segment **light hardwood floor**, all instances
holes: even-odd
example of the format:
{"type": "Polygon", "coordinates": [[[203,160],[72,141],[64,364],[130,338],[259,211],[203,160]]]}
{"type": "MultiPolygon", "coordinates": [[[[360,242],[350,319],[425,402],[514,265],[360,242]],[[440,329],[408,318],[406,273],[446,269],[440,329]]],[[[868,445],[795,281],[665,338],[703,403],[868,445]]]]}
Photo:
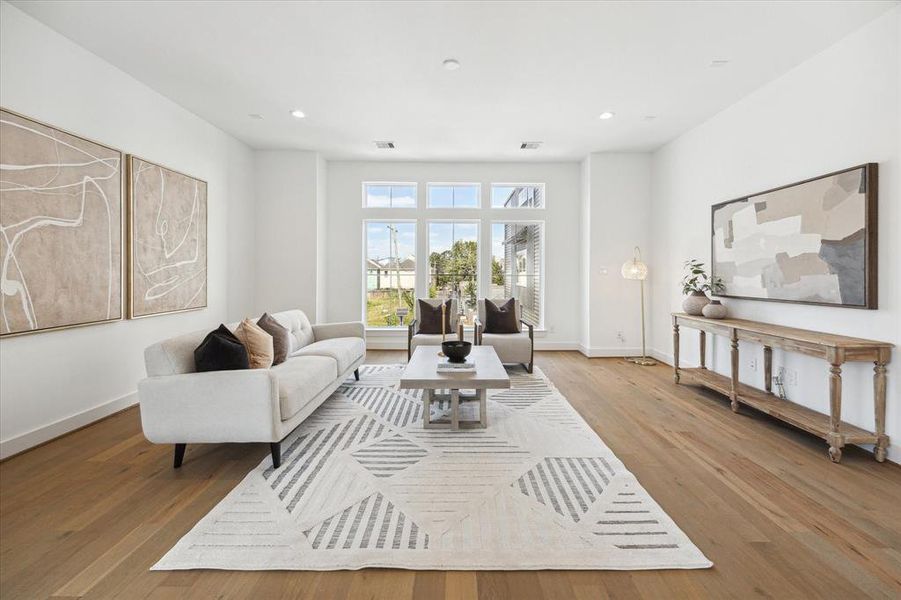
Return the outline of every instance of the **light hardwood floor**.
{"type": "MultiPolygon", "coordinates": [[[[878,463],[862,450],[849,447],[840,465],[830,463],[823,441],[744,408],[735,416],[724,398],[700,388],[674,385],[669,367],[641,367],[616,359],[587,359],[573,352],[537,353],[536,362],[696,545],[716,564],[712,569],[685,571],[424,572],[374,569],[352,572],[151,572],[147,569],[235,486],[268,452],[267,444],[189,446],[183,469],[172,470],[172,447],[151,445],[141,435],[138,409],[131,409],[0,464],[0,598],[18,598],[380,598],[585,599],[610,598],[901,598],[901,466],[878,463]]],[[[402,362],[402,352],[369,352],[368,362],[402,362]]]]}

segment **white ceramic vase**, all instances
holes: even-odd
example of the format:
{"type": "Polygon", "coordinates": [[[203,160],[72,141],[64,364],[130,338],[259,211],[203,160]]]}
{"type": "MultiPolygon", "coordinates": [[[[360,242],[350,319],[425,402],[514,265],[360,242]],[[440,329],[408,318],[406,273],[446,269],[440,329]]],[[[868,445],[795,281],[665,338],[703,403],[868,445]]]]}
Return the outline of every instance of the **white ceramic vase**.
{"type": "Polygon", "coordinates": [[[702,309],[703,316],[713,319],[722,319],[726,317],[727,311],[725,306],[718,300],[712,300],[709,304],[705,305],[702,309]]]}
{"type": "Polygon", "coordinates": [[[710,299],[702,292],[697,291],[690,294],[683,299],[682,305],[684,312],[690,315],[700,316],[705,306],[710,303],[710,299]]]}

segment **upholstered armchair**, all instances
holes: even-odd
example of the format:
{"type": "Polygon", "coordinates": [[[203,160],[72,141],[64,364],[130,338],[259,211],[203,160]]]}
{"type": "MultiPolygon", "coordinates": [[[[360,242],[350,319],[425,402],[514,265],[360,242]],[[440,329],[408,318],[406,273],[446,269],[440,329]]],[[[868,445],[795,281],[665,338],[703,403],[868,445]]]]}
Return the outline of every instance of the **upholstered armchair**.
{"type": "MultiPolygon", "coordinates": [[[[475,322],[475,345],[493,346],[501,362],[505,364],[511,364],[518,363],[523,365],[530,374],[533,370],[534,354],[534,329],[533,325],[522,320],[522,308],[519,300],[515,300],[516,323],[519,330],[515,333],[491,333],[485,332],[486,314],[485,299],[479,299],[478,304],[478,316],[475,322]]],[[[492,299],[491,302],[498,306],[503,305],[509,299],[492,299]]]]}
{"type": "MultiPolygon", "coordinates": [[[[442,341],[441,334],[431,334],[419,333],[419,327],[421,320],[419,312],[419,303],[418,299],[414,304],[414,319],[408,324],[408,361],[412,354],[413,350],[418,346],[425,345],[440,345],[442,341]]],[[[459,307],[457,299],[451,299],[450,310],[450,330],[446,332],[446,339],[463,341],[463,325],[459,318],[459,307]]],[[[421,300],[433,306],[440,306],[444,300],[436,298],[426,298],[421,300]]]]}

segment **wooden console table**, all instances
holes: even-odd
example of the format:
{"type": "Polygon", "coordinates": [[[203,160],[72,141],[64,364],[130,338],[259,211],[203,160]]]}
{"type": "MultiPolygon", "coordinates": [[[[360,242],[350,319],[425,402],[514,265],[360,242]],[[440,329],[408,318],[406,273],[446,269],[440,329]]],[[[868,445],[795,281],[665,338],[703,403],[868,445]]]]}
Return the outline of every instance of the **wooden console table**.
{"type": "Polygon", "coordinates": [[[829,454],[834,463],[840,461],[843,447],[846,443],[875,445],[874,458],[881,463],[885,460],[889,439],[885,432],[886,396],[886,365],[890,360],[893,344],[738,319],[712,319],[680,313],[672,313],[674,351],[673,358],[675,384],[680,383],[680,374],[686,374],[697,383],[730,397],[733,412],[737,412],[740,404],[745,404],[825,439],[829,445],[829,454]],[[772,347],[824,359],[829,363],[830,415],[825,415],[803,406],[780,398],[772,394],[772,347]],[[841,364],[852,361],[874,361],[874,385],[875,433],[841,421],[842,385],[841,364]],[[742,340],[762,344],[764,348],[764,367],[765,387],[763,391],[739,382],[739,344],[742,340]],[[706,333],[725,336],[731,340],[731,378],[706,369],[706,333]],[[682,326],[700,330],[700,368],[683,369],[679,367],[679,331],[682,326]]]}

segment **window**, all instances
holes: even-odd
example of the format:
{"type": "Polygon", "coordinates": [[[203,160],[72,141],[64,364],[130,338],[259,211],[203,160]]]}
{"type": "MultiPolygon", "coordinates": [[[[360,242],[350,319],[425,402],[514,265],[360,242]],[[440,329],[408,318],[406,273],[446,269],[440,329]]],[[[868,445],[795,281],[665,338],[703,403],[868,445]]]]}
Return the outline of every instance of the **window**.
{"type": "Polygon", "coordinates": [[[452,222],[430,222],[428,226],[429,258],[428,297],[445,299],[456,298],[461,311],[461,318],[464,325],[471,326],[476,315],[478,294],[478,245],[479,223],[470,221],[456,221],[452,222]]]}
{"type": "Polygon", "coordinates": [[[491,189],[491,204],[492,208],[544,208],[544,184],[492,184],[491,189]]]}
{"type": "Polygon", "coordinates": [[[538,327],[542,326],[543,287],[541,278],[543,265],[543,223],[500,223],[494,222],[491,227],[492,236],[491,279],[489,290],[489,298],[503,298],[516,297],[522,305],[522,319],[538,327]]]}
{"type": "Polygon", "coordinates": [[[416,225],[414,221],[387,222],[365,221],[364,225],[365,239],[366,315],[366,326],[371,327],[397,327],[406,325],[412,317],[415,292],[416,256],[416,225]]]}
{"type": "Polygon", "coordinates": [[[480,184],[452,184],[428,183],[428,208],[480,208],[480,184]]]}
{"type": "Polygon", "coordinates": [[[417,185],[413,183],[401,183],[371,182],[363,184],[363,197],[364,207],[373,208],[415,208],[417,204],[417,185]]]}

